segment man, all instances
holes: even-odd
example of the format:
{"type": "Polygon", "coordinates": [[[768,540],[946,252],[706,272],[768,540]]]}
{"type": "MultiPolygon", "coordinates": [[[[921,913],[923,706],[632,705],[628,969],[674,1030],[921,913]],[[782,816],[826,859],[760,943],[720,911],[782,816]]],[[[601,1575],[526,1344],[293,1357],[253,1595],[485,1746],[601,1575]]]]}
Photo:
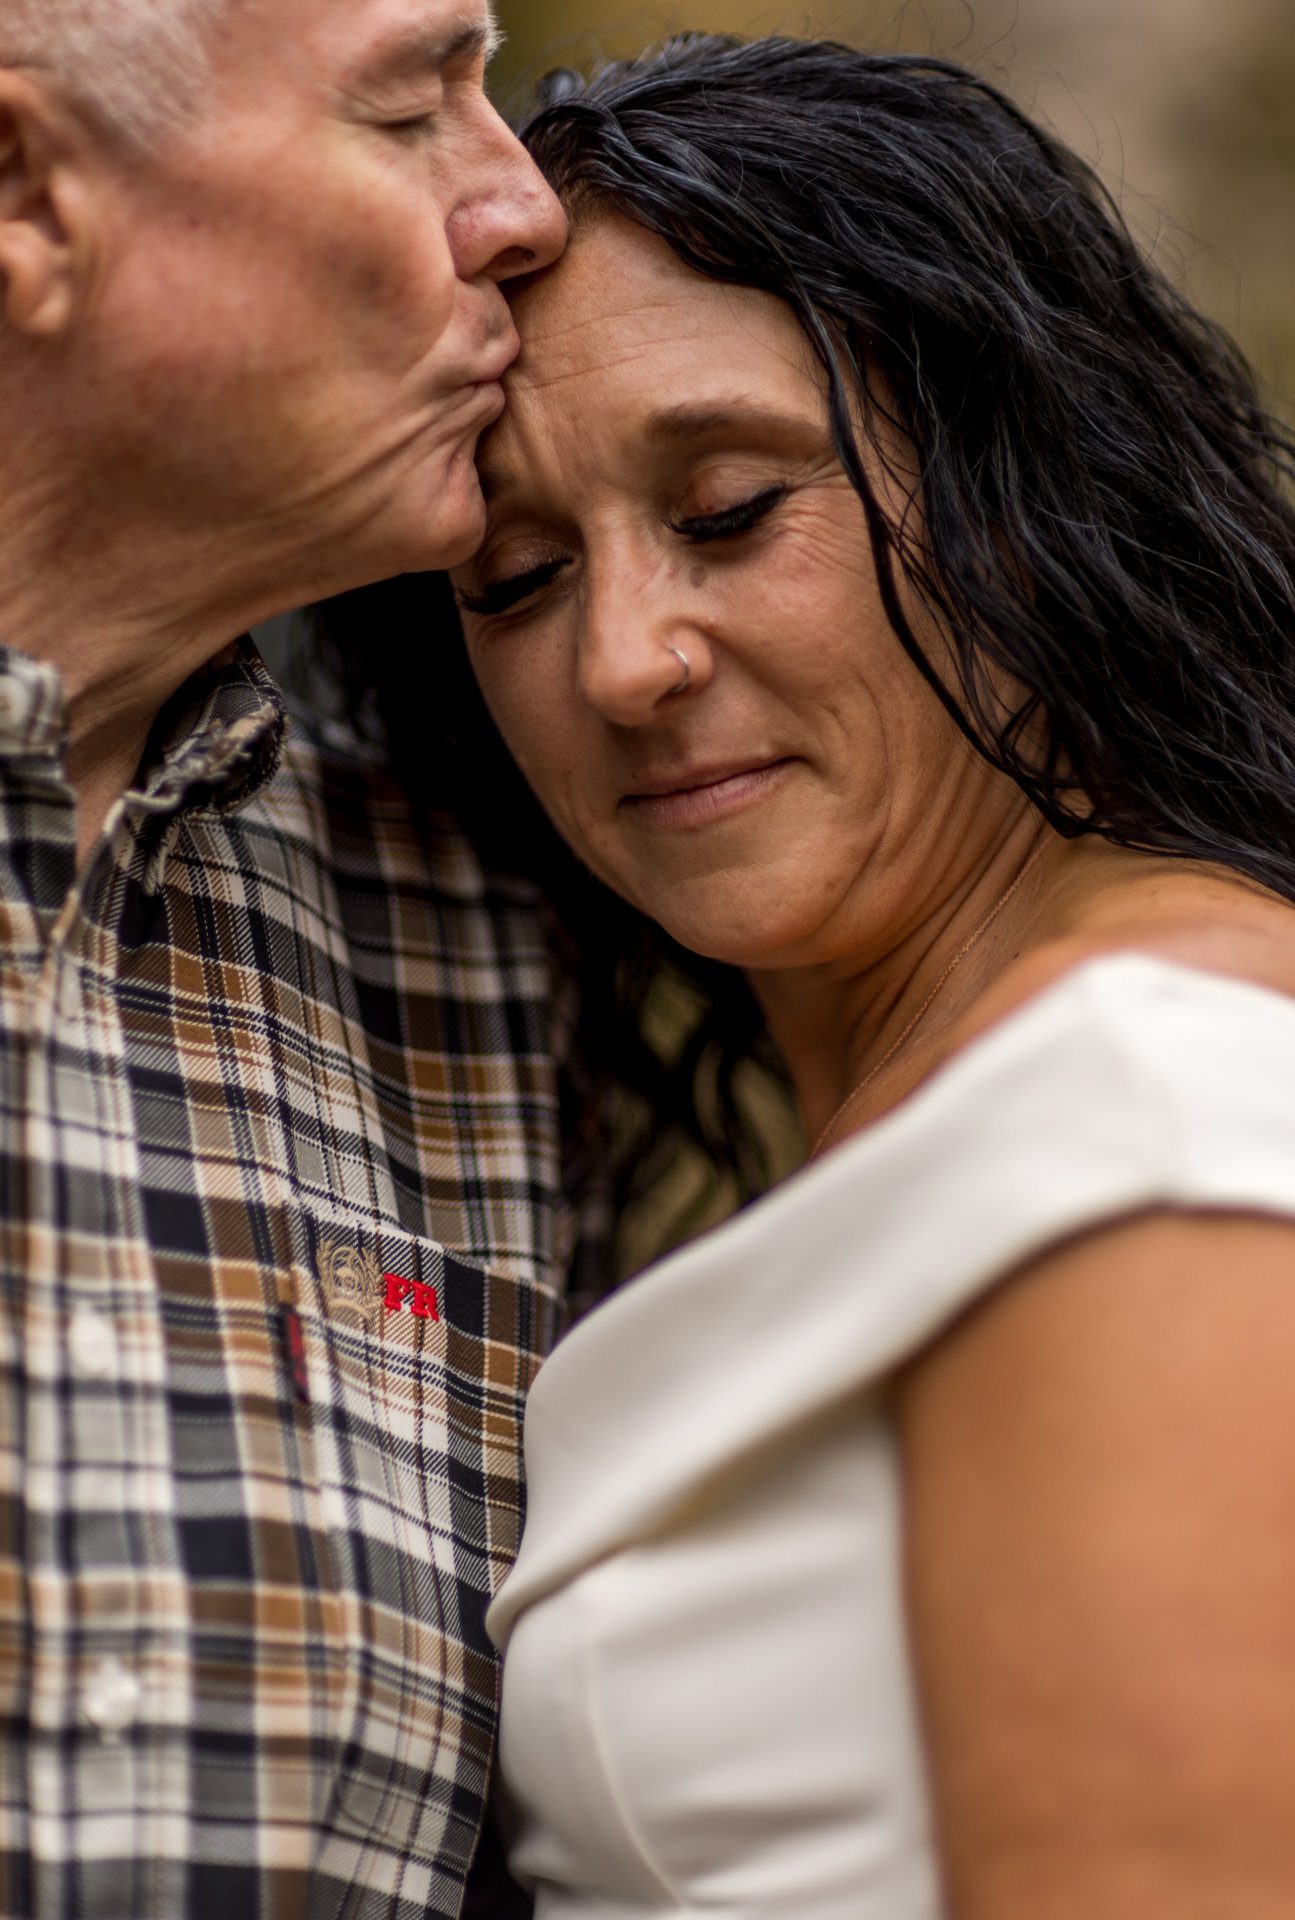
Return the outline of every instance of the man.
{"type": "Polygon", "coordinates": [[[0,1517],[0,1914],[49,1920],[389,1920],[459,1912],[491,1762],[496,1675],[480,1617],[517,1540],[521,1397],[547,1340],[568,1232],[558,1189],[553,1021],[533,902],[491,889],[450,823],[414,815],[373,755],[293,726],[242,630],[282,607],[469,553],[484,521],[471,458],[516,345],[500,283],[555,258],[565,238],[560,209],[483,97],[493,27],[482,0],[0,0],[0,1517]]]}

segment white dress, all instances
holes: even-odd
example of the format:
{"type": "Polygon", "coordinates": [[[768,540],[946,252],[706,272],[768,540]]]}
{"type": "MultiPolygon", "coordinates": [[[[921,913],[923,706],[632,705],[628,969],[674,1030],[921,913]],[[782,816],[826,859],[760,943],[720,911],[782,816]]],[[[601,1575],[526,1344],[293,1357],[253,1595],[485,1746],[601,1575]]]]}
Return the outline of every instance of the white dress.
{"type": "Polygon", "coordinates": [[[1295,1000],[1251,985],[1130,954],[1081,966],[962,1052],[898,1109],[730,1223],[640,1277],[579,1325],[541,1371],[526,1414],[529,1514],[520,1559],[489,1612],[489,1630],[506,1653],[500,1767],[515,1814],[514,1871],[537,1891],[538,1920],[639,1920],[683,1913],[713,1920],[938,1920],[942,1910],[906,1643],[901,1587],[897,1456],[883,1390],[892,1372],[1018,1263],[1077,1229],[1153,1206],[1244,1209],[1295,1216],[1295,1000]]]}

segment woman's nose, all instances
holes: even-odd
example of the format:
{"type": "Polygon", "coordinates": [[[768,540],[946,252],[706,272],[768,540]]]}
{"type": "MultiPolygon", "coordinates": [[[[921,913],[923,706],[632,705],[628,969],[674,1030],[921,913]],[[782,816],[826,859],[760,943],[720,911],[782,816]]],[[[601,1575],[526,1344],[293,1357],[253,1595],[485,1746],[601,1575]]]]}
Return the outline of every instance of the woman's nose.
{"type": "Polygon", "coordinates": [[[656,722],[681,707],[689,697],[701,691],[713,674],[713,657],[708,642],[697,629],[682,621],[653,617],[652,609],[640,603],[636,613],[608,611],[587,621],[580,642],[578,679],[581,698],[612,725],[638,727],[656,722]]]}

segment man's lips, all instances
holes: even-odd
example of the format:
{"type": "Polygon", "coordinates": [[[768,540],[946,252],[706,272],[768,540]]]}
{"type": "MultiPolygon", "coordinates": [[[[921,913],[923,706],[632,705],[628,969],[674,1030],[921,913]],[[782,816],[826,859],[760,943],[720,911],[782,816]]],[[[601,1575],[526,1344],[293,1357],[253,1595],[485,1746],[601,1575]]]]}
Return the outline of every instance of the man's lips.
{"type": "Polygon", "coordinates": [[[471,384],[482,385],[500,383],[520,352],[520,339],[515,331],[493,348],[471,380],[471,384]]]}
{"type": "Polygon", "coordinates": [[[759,797],[793,765],[791,758],[773,757],[735,763],[704,764],[640,778],[618,804],[643,823],[661,826],[684,826],[705,823],[738,810],[759,797]]]}

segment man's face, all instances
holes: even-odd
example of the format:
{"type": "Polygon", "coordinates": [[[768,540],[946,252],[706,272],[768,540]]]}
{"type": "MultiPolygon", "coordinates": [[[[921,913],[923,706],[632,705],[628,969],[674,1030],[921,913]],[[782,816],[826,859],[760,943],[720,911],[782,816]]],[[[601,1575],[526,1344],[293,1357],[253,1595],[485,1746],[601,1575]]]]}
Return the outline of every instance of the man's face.
{"type": "Polygon", "coordinates": [[[465,557],[479,541],[484,516],[473,463],[476,438],[503,410],[501,378],[517,343],[499,281],[557,257],[566,227],[554,197],[484,97],[482,82],[493,24],[482,0],[233,0],[214,41],[213,88],[190,126],[149,157],[115,168],[104,241],[79,346],[90,385],[78,384],[87,451],[139,495],[138,507],[181,534],[194,528],[230,545],[216,565],[289,585],[301,598],[398,571],[440,566],[465,557]]]}

